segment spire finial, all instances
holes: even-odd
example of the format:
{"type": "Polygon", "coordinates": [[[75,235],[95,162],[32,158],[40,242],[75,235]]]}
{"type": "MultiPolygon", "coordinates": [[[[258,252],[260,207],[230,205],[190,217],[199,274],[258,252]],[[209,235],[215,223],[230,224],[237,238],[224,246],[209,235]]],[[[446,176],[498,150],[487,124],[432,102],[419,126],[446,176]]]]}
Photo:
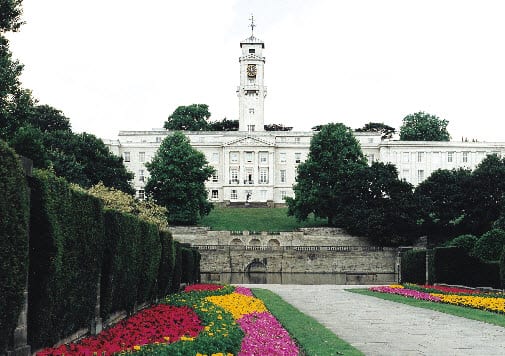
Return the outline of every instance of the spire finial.
{"type": "Polygon", "coordinates": [[[251,21],[251,24],[249,25],[251,28],[251,37],[253,37],[254,27],[256,27],[256,25],[254,23],[254,17],[252,13],[251,16],[249,20],[251,21]]]}

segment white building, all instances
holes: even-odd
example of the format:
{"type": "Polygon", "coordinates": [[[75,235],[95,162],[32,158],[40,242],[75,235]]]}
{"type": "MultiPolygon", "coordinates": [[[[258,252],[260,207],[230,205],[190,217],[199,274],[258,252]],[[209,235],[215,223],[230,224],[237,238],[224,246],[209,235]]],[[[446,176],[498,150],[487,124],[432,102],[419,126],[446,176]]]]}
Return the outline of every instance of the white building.
{"type": "MultiPolygon", "coordinates": [[[[185,132],[194,147],[205,154],[209,163],[216,169],[216,174],[206,183],[210,200],[217,203],[249,202],[264,202],[270,205],[283,204],[285,196],[294,196],[292,187],[295,182],[297,165],[305,160],[308,154],[310,142],[313,132],[271,131],[264,131],[264,102],[267,92],[264,82],[264,71],[265,59],[263,55],[264,43],[252,35],[240,43],[243,55],[239,58],[240,68],[240,84],[237,90],[239,101],[239,131],[215,132],[185,132]]],[[[427,178],[434,170],[464,167],[472,169],[489,154],[505,154],[505,143],[435,142],[381,140],[380,134],[356,132],[355,135],[370,163],[374,160],[393,163],[397,166],[400,177],[415,185],[427,178]]],[[[118,141],[108,141],[108,146],[114,154],[123,157],[126,168],[135,174],[133,183],[139,198],[144,198],[144,187],[149,175],[144,163],[150,161],[155,154],[162,140],[172,132],[162,129],[146,131],[120,131],[118,141]]]]}

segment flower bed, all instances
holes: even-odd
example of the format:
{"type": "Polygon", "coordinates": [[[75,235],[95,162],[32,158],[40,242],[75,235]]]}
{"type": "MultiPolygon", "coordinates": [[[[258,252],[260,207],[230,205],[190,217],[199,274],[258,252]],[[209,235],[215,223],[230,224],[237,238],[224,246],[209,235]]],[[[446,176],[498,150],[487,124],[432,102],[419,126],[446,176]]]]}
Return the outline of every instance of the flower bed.
{"type": "Polygon", "coordinates": [[[426,285],[422,286],[410,284],[405,284],[402,289],[395,286],[373,287],[368,289],[377,292],[401,295],[406,297],[450,304],[478,309],[500,313],[505,313],[505,296],[500,293],[486,293],[470,289],[441,286],[426,285]]]}
{"type": "Polygon", "coordinates": [[[96,355],[107,356],[115,354],[122,355],[134,353],[138,355],[176,355],[217,356],[280,355],[293,356],[299,354],[298,348],[287,332],[281,325],[267,310],[262,301],[253,296],[249,288],[200,284],[186,287],[186,292],[170,295],[160,304],[144,310],[106,330],[99,334],[68,345],[43,350],[37,354],[41,356],[86,355],[96,355]]]}

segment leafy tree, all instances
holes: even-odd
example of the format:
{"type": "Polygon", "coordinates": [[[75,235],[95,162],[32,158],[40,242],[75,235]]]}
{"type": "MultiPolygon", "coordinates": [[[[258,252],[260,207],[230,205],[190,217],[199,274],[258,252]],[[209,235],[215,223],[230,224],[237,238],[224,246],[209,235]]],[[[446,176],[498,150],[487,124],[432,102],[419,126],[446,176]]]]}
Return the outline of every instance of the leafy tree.
{"type": "Polygon", "coordinates": [[[209,124],[207,120],[211,115],[206,104],[194,104],[187,106],[180,106],[169,116],[167,121],[164,124],[164,128],[168,130],[199,131],[204,131],[209,130],[209,124]]]}
{"type": "Polygon", "coordinates": [[[44,134],[39,130],[30,126],[25,126],[19,128],[14,134],[14,136],[10,139],[9,143],[15,150],[19,154],[29,158],[33,161],[34,167],[41,168],[47,168],[50,163],[47,150],[44,146],[44,134]]]}
{"type": "Polygon", "coordinates": [[[218,121],[213,121],[209,123],[209,127],[208,130],[211,131],[238,131],[239,127],[239,120],[229,120],[226,118],[222,119],[224,120],[218,121]]]}
{"type": "Polygon", "coordinates": [[[199,218],[209,213],[213,205],[208,202],[205,182],[210,178],[214,171],[212,167],[208,166],[204,155],[200,152],[191,147],[189,139],[181,132],[175,132],[164,139],[152,161],[146,165],[150,175],[145,187],[146,194],[154,199],[154,201],[168,209],[168,219],[171,224],[179,224],[186,225],[195,224],[199,218]]]}
{"type": "Polygon", "coordinates": [[[370,167],[366,166],[354,170],[347,180],[343,182],[344,188],[341,193],[340,199],[344,202],[342,208],[338,210],[336,220],[337,225],[342,227],[353,234],[369,237],[372,242],[381,245],[398,245],[402,243],[409,243],[411,238],[415,237],[416,230],[417,211],[413,193],[413,187],[410,183],[399,179],[396,167],[392,164],[386,164],[374,161],[370,167]]]}
{"type": "Polygon", "coordinates": [[[324,125],[317,125],[315,126],[314,126],[310,129],[313,131],[317,131],[315,132],[320,131],[321,131],[321,130],[324,125]]]}
{"type": "Polygon", "coordinates": [[[32,126],[37,128],[43,132],[66,131],[71,131],[70,119],[63,115],[62,111],[59,110],[48,105],[38,105],[34,107],[28,120],[28,123],[32,126]]]}
{"type": "Polygon", "coordinates": [[[448,121],[437,117],[437,116],[428,114],[424,112],[419,112],[408,115],[403,119],[403,123],[400,129],[400,140],[405,141],[450,141],[450,135],[447,130],[448,121]]]}
{"type": "Polygon", "coordinates": [[[396,130],[392,127],[383,123],[380,123],[370,122],[366,124],[365,123],[364,127],[356,129],[356,132],[374,132],[381,133],[381,138],[384,139],[391,139],[396,130]]]}
{"type": "Polygon", "coordinates": [[[266,124],[268,125],[264,125],[264,130],[267,131],[290,131],[294,128],[285,126],[282,124],[266,124]]]}
{"type": "Polygon", "coordinates": [[[421,231],[428,236],[431,242],[436,243],[443,242],[451,238],[462,234],[471,233],[471,229],[468,225],[468,211],[469,197],[468,197],[472,176],[471,170],[461,168],[452,170],[438,170],[432,173],[432,175],[418,185],[415,191],[415,195],[419,205],[421,231]]]}
{"type": "Polygon", "coordinates": [[[0,0],[0,32],[4,32],[11,31],[15,32],[18,31],[23,22],[21,20],[22,10],[21,5],[23,0],[0,0]]]}
{"type": "Polygon", "coordinates": [[[505,231],[498,229],[494,229],[484,233],[475,244],[472,254],[477,257],[485,261],[495,261],[499,260],[501,254],[505,246],[505,231]]]}
{"type": "Polygon", "coordinates": [[[310,213],[320,218],[327,218],[329,224],[336,224],[335,218],[338,212],[345,207],[346,202],[340,198],[344,192],[346,181],[354,171],[367,165],[359,144],[349,127],[339,123],[331,124],[324,125],[318,133],[312,137],[309,154],[307,160],[298,166],[297,182],[294,186],[295,198],[286,199],[289,215],[293,215],[299,220],[305,220],[310,213]]]}

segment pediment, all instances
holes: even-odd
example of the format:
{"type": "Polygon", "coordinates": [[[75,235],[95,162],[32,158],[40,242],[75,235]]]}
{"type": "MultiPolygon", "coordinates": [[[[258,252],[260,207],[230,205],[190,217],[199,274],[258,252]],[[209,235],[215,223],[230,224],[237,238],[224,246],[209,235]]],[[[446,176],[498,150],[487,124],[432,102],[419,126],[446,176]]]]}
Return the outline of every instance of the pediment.
{"type": "Polygon", "coordinates": [[[272,146],[276,145],[274,143],[264,139],[255,137],[247,136],[243,137],[232,140],[224,144],[225,147],[229,147],[250,146],[272,146]]]}

